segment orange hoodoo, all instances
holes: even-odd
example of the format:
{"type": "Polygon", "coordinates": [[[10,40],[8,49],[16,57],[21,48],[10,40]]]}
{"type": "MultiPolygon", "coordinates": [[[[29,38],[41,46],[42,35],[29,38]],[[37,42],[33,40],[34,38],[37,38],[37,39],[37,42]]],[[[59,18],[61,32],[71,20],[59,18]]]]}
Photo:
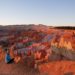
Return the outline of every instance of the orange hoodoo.
{"type": "Polygon", "coordinates": [[[4,60],[5,53],[3,51],[2,46],[0,46],[0,62],[3,58],[4,60]]]}
{"type": "MultiPolygon", "coordinates": [[[[13,50],[14,50],[14,47],[15,45],[12,46],[10,47],[10,56],[11,56],[11,58],[14,58],[14,62],[17,63],[20,61],[21,57],[17,55],[17,53],[16,53],[16,55],[15,55],[13,50]]],[[[17,52],[17,51],[16,52],[17,52]]]]}

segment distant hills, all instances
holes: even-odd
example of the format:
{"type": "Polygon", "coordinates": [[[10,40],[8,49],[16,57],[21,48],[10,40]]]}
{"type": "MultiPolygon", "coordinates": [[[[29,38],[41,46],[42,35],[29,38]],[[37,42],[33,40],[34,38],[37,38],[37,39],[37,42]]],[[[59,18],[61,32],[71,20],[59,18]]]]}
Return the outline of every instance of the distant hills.
{"type": "Polygon", "coordinates": [[[26,30],[31,29],[42,29],[40,28],[45,29],[53,28],[58,29],[69,29],[74,30],[75,28],[75,27],[71,26],[47,26],[42,24],[38,24],[38,25],[33,24],[25,25],[27,24],[24,24],[20,25],[8,25],[4,26],[0,25],[0,30],[4,30],[2,29],[9,30],[13,30],[14,28],[18,30],[19,28],[19,30],[23,30],[28,29],[26,30]]]}
{"type": "Polygon", "coordinates": [[[68,29],[75,30],[75,27],[71,26],[63,26],[59,27],[55,27],[55,28],[60,29],[68,29]]]}

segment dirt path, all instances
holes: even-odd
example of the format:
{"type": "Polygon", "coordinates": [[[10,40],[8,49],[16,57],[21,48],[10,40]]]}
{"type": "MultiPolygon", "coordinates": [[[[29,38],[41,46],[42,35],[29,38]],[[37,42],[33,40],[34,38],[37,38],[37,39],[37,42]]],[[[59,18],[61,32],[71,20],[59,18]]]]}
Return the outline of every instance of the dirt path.
{"type": "Polygon", "coordinates": [[[24,63],[20,63],[16,64],[15,63],[11,64],[6,64],[2,61],[1,63],[0,61],[0,75],[39,75],[39,73],[32,68],[30,68],[26,67],[24,63]]]}
{"type": "Polygon", "coordinates": [[[39,71],[34,70],[33,68],[29,68],[22,62],[21,62],[17,64],[13,63],[14,64],[6,64],[2,61],[1,63],[0,61],[0,75],[75,75],[75,61],[50,61],[52,62],[42,64],[38,66],[39,70],[39,71]]]}
{"type": "Polygon", "coordinates": [[[42,63],[39,67],[39,71],[42,73],[49,75],[75,75],[75,61],[68,61],[64,60],[62,61],[55,61],[43,64],[42,63]]]}

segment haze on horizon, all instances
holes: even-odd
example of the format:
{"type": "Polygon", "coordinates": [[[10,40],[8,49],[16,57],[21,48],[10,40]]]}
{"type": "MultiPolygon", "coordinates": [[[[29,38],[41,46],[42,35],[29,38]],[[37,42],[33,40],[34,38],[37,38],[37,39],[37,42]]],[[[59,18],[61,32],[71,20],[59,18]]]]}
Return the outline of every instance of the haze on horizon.
{"type": "Polygon", "coordinates": [[[75,0],[0,0],[0,25],[7,25],[20,24],[18,25],[23,24],[41,24],[55,26],[55,25],[58,26],[62,26],[60,25],[67,26],[74,26],[75,24],[75,0]]]}

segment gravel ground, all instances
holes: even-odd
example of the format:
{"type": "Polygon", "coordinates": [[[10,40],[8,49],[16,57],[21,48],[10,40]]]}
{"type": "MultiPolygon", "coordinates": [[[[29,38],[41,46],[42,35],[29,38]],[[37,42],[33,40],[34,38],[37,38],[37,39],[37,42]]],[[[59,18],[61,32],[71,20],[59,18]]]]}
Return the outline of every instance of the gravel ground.
{"type": "Polygon", "coordinates": [[[38,70],[36,70],[27,66],[26,65],[24,62],[20,62],[16,64],[15,63],[9,64],[4,63],[4,61],[1,61],[0,64],[0,75],[75,75],[75,61],[71,61],[64,60],[60,61],[51,61],[47,63],[40,64],[38,67],[38,70]]]}
{"type": "Polygon", "coordinates": [[[40,75],[38,71],[32,68],[25,66],[27,65],[22,62],[16,63],[18,64],[13,63],[11,64],[7,64],[2,61],[1,63],[0,61],[0,75],[40,75]]]}

